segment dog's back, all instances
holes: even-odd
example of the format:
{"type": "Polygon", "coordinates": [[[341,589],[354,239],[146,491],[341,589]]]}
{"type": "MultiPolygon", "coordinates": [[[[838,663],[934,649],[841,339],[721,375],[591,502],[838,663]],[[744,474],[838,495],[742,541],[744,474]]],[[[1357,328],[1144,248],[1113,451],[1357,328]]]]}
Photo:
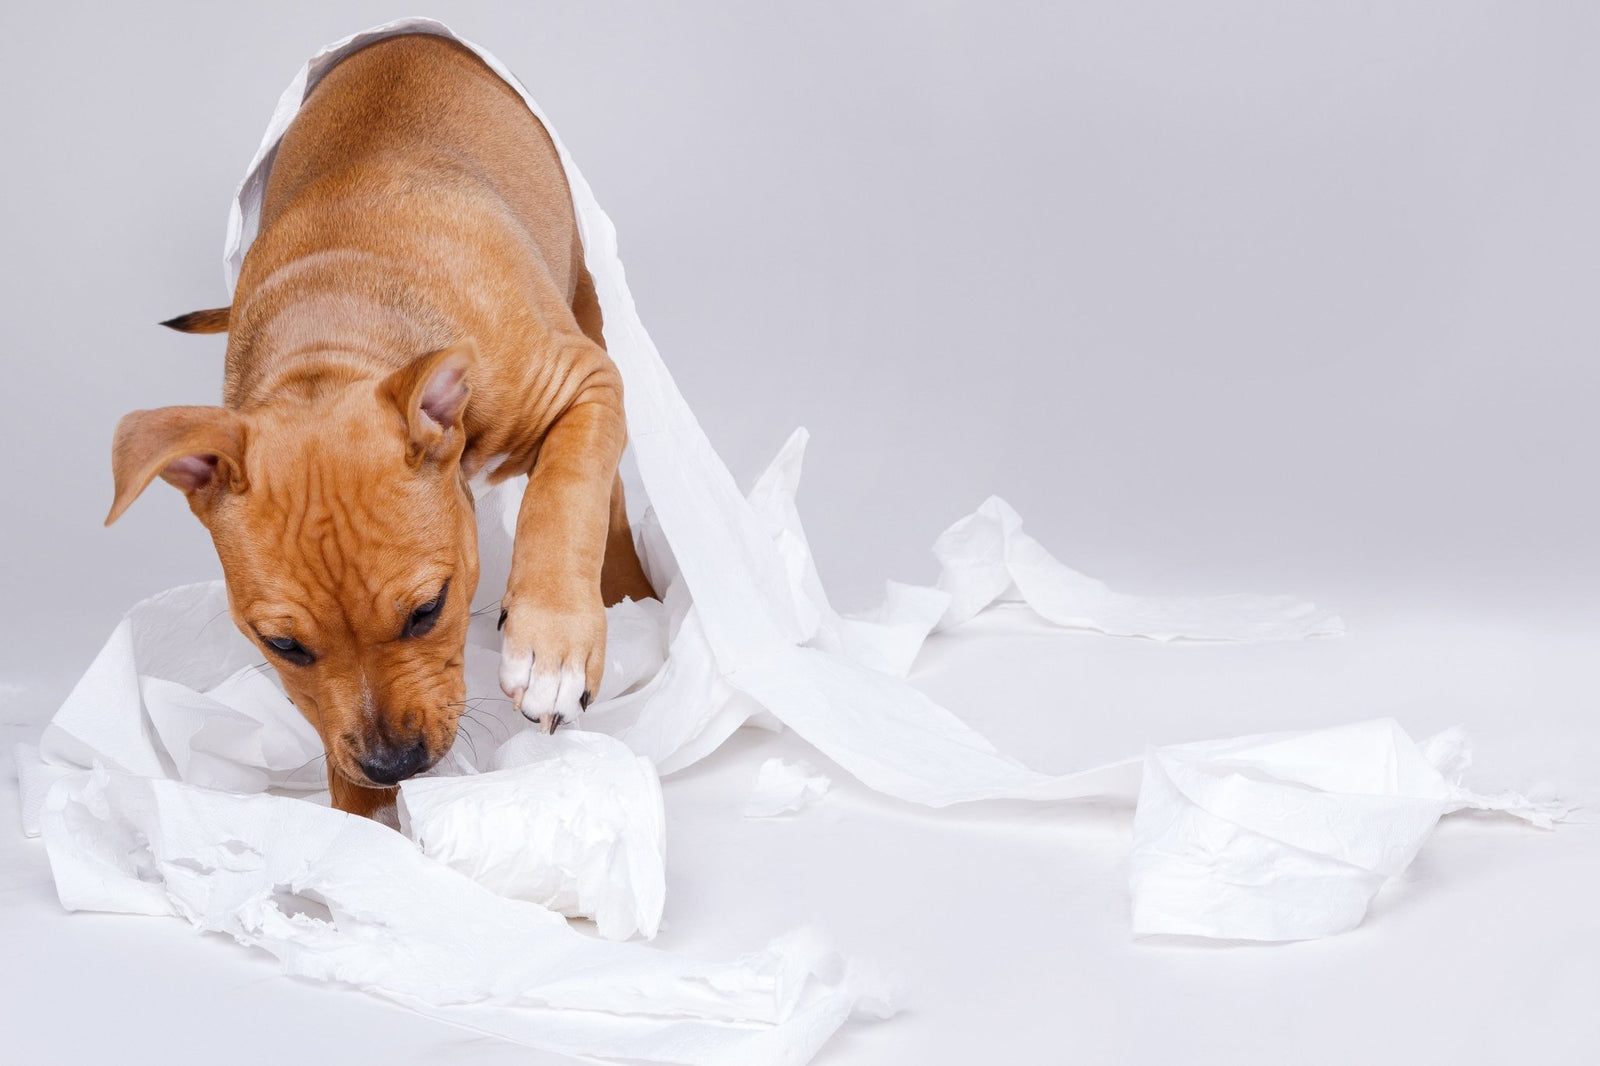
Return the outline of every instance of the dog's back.
{"type": "MultiPolygon", "coordinates": [[[[285,264],[302,271],[323,263],[341,293],[366,291],[374,301],[404,310],[419,334],[396,349],[409,352],[447,344],[457,335],[514,336],[526,331],[506,327],[522,317],[534,333],[569,327],[588,283],[563,170],[549,136],[519,96],[475,55],[454,42],[426,34],[382,40],[344,59],[315,87],[279,145],[264,199],[259,234],[245,261],[235,299],[225,393],[229,404],[248,402],[249,389],[274,360],[256,344],[279,310],[266,282],[285,264]],[[406,276],[419,264],[427,264],[427,278],[406,276]],[[428,302],[410,305],[423,293],[428,302]]],[[[598,340],[598,323],[582,330],[598,340]]]]}

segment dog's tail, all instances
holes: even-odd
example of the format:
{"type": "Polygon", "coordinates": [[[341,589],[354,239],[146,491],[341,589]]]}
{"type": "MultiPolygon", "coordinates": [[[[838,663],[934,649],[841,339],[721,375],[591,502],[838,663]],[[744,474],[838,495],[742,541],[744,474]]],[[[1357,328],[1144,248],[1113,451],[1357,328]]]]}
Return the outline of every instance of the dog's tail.
{"type": "Polygon", "coordinates": [[[176,331],[187,333],[225,333],[229,330],[230,307],[223,307],[190,312],[159,323],[176,331]]]}

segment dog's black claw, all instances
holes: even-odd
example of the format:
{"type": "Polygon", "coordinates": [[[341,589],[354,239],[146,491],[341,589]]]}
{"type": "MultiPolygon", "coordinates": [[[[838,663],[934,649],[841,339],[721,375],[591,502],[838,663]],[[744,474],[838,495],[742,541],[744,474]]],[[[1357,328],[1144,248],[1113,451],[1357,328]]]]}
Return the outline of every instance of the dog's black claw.
{"type": "Polygon", "coordinates": [[[561,714],[552,712],[549,729],[549,734],[552,736],[558,727],[565,723],[565,718],[561,714]]]}
{"type": "Polygon", "coordinates": [[[502,630],[508,617],[508,610],[503,609],[500,613],[497,623],[497,631],[502,630]]]}
{"type": "Polygon", "coordinates": [[[580,697],[579,701],[581,710],[586,710],[591,700],[591,696],[589,690],[584,690],[580,697]]]}

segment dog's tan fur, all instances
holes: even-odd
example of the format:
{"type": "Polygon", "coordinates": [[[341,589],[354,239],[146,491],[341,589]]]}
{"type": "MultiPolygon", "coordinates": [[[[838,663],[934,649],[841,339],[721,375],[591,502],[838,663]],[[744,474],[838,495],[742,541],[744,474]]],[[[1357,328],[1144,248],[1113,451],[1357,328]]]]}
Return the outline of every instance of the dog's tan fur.
{"type": "Polygon", "coordinates": [[[551,725],[597,691],[603,667],[606,603],[652,595],[632,546],[617,467],[625,440],[621,379],[603,347],[600,309],[582,255],[565,176],[549,137],[518,95],[467,49],[441,38],[418,35],[383,40],[345,59],[316,87],[281,141],[266,191],[259,234],[247,254],[231,307],[185,315],[166,324],[190,332],[229,331],[223,405],[134,412],[119,423],[112,454],[116,489],[108,524],[158,475],[183,490],[217,545],[235,622],[277,665],[287,690],[324,739],[335,806],[368,815],[393,798],[363,767],[433,764],[452,744],[464,694],[461,658],[478,569],[470,478],[482,471],[491,482],[528,472],[505,601],[502,685],[518,704],[551,725]],[[403,637],[417,616],[449,581],[431,632],[403,637]],[[266,641],[292,639],[316,660],[299,666],[266,641]]]}

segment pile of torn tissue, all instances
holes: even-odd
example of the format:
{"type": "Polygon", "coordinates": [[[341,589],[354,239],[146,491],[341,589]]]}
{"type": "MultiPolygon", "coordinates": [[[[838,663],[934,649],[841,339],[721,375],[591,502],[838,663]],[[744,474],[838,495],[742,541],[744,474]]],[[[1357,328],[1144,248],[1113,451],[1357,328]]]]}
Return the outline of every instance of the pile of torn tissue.
{"type": "MultiPolygon", "coordinates": [[[[872,790],[930,807],[994,798],[1059,801],[1091,796],[1138,796],[1131,875],[1134,932],[1277,940],[1322,936],[1354,927],[1384,880],[1404,870],[1441,814],[1464,807],[1497,808],[1547,825],[1552,812],[1516,795],[1481,797],[1458,785],[1466,748],[1456,732],[1416,745],[1392,722],[1170,747],[1103,768],[1054,777],[1016,762],[902,679],[929,632],[958,625],[999,599],[1019,600],[1058,625],[1154,639],[1277,640],[1339,633],[1338,619],[1287,599],[1241,596],[1180,600],[1124,597],[1054,560],[996,498],[939,537],[937,587],[891,586],[875,612],[844,617],[829,606],[794,504],[805,438],[797,432],[748,495],[740,493],[675,386],[632,307],[610,223],[551,128],[567,174],[611,354],[624,376],[632,456],[649,510],[638,523],[643,561],[664,601],[611,608],[605,684],[580,731],[538,736],[492,700],[474,712],[509,738],[494,751],[456,746],[436,775],[403,783],[397,831],[291,794],[323,788],[320,742],[229,623],[221,583],[176,588],[134,607],[33,748],[18,751],[26,830],[43,836],[64,907],[175,916],[272,952],[292,974],[351,983],[427,1014],[550,1050],[617,1059],[680,1063],[805,1063],[849,1015],[890,1010],[878,984],[802,930],[732,962],[703,962],[621,939],[657,932],[664,903],[664,826],[659,778],[707,756],[745,722],[790,729],[872,790]],[[577,930],[562,915],[592,917],[601,939],[577,930]]],[[[230,217],[227,263],[231,285],[252,237],[276,143],[317,78],[347,53],[393,32],[450,33],[430,20],[402,20],[339,42],[312,59],[283,96],[230,217]]],[[[485,596],[505,569],[522,486],[510,482],[478,499],[485,596]]],[[[828,787],[822,775],[777,762],[763,767],[749,814],[793,810],[828,787]]],[[[497,694],[495,633],[484,623],[469,636],[466,674],[473,697],[497,694]]],[[[527,93],[493,57],[474,49],[526,99],[527,93]]]]}

